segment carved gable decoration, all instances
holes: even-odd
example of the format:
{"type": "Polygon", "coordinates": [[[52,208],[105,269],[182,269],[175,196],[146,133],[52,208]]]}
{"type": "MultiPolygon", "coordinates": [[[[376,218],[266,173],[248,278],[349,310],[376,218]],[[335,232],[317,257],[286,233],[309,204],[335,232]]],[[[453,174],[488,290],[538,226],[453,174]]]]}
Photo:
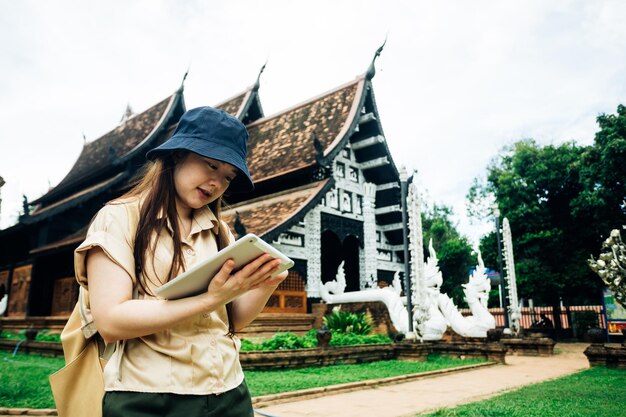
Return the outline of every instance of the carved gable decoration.
{"type": "Polygon", "coordinates": [[[253,233],[262,236],[274,230],[277,226],[282,225],[299,213],[301,213],[312,200],[321,193],[328,180],[324,180],[301,188],[287,192],[271,195],[236,205],[222,213],[223,220],[227,223],[231,230],[235,230],[235,223],[238,217],[241,225],[236,226],[240,229],[242,225],[248,233],[253,233]]]}

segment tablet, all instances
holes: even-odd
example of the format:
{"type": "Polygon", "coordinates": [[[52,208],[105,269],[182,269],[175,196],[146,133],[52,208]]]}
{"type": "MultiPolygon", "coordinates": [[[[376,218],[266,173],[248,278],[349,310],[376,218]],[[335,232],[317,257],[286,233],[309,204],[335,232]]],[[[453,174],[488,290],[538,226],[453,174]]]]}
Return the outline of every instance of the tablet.
{"type": "Polygon", "coordinates": [[[254,234],[250,233],[208,258],[199,262],[183,273],[155,290],[157,295],[166,299],[176,299],[196,295],[207,291],[210,280],[216,275],[227,260],[232,258],[235,263],[234,271],[240,269],[266,252],[273,257],[281,260],[280,268],[272,275],[274,276],[292,267],[295,263],[285,255],[254,234]]]}

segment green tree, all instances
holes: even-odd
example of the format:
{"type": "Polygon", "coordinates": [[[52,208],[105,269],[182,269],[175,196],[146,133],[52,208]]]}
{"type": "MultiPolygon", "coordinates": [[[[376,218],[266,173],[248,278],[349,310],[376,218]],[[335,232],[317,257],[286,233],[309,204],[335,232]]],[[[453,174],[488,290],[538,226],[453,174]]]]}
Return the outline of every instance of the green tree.
{"type": "MultiPolygon", "coordinates": [[[[600,127],[593,146],[586,147],[570,142],[557,146],[540,146],[533,140],[523,140],[504,148],[489,166],[486,179],[482,181],[476,180],[468,194],[468,200],[474,203],[494,198],[503,216],[508,218],[511,226],[519,296],[534,299],[540,303],[555,305],[561,297],[567,304],[598,303],[600,282],[585,263],[590,254],[598,252],[602,241],[611,230],[625,223],[626,217],[624,202],[626,195],[626,109],[620,105],[616,115],[600,115],[597,120],[600,127]]],[[[481,240],[481,248],[485,261],[491,263],[496,255],[495,234],[491,233],[481,240]]],[[[486,215],[486,211],[475,211],[469,214],[478,217],[486,215]]],[[[472,207],[482,207],[479,203],[472,207]]]]}
{"type": "Polygon", "coordinates": [[[435,205],[431,208],[426,210],[422,214],[422,220],[425,258],[429,256],[428,251],[428,241],[433,238],[433,246],[436,252],[443,278],[442,291],[450,296],[458,306],[466,306],[462,285],[468,282],[470,268],[476,264],[476,258],[472,253],[472,248],[466,237],[460,235],[451,219],[453,213],[450,207],[435,205]]]}
{"type": "MultiPolygon", "coordinates": [[[[569,299],[570,303],[581,294],[581,287],[585,289],[588,295],[597,294],[597,286],[585,264],[586,256],[581,255],[580,237],[584,232],[570,207],[572,202],[583,190],[580,174],[582,153],[586,150],[571,142],[556,146],[552,145],[541,147],[533,140],[522,140],[504,149],[488,169],[486,190],[494,194],[502,216],[508,218],[511,227],[519,296],[525,298],[532,298],[541,303],[556,304],[561,296],[569,299]]],[[[472,195],[486,194],[483,190],[472,195]]],[[[496,242],[490,237],[490,246],[496,242]]]]}
{"type": "MultiPolygon", "coordinates": [[[[601,129],[596,133],[593,147],[589,147],[583,155],[581,174],[585,189],[573,202],[572,207],[576,214],[591,220],[601,236],[600,241],[607,237],[612,229],[619,229],[624,224],[626,211],[625,203],[626,195],[626,107],[620,104],[617,108],[617,114],[602,114],[596,119],[601,129]]],[[[597,252],[601,249],[598,245],[593,252],[597,252]]]]}

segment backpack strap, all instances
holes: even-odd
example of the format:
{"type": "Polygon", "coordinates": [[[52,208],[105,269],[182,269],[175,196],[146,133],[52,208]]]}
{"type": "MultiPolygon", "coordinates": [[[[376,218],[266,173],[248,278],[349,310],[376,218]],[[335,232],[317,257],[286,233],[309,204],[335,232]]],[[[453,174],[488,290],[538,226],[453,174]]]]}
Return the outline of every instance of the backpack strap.
{"type": "MultiPolygon", "coordinates": [[[[99,357],[105,361],[108,361],[112,356],[115,351],[119,348],[123,351],[125,344],[125,340],[106,344],[99,335],[89,308],[88,306],[89,300],[88,290],[81,286],[79,288],[78,309],[81,322],[81,330],[84,337],[88,340],[95,336],[98,337],[99,357]]],[[[133,292],[132,299],[138,299],[138,287],[136,284],[133,288],[133,292]]],[[[120,355],[120,362],[118,365],[118,370],[121,363],[121,353],[120,355]]]]}
{"type": "Polygon", "coordinates": [[[86,340],[94,336],[97,332],[97,328],[95,326],[93,318],[89,309],[87,306],[89,301],[88,294],[87,290],[81,286],[79,288],[79,297],[78,299],[79,313],[81,321],[81,329],[86,340]]]}

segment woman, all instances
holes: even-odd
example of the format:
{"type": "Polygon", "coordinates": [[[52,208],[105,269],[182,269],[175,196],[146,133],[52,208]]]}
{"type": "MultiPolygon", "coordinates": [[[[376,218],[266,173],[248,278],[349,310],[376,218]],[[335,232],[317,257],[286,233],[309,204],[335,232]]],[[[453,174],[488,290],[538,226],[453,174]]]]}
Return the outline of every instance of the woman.
{"type": "Polygon", "coordinates": [[[264,254],[234,274],[232,260],[227,261],[210,283],[206,293],[178,300],[163,300],[155,297],[154,290],[194,264],[235,240],[220,216],[222,197],[227,190],[235,192],[250,191],[253,187],[246,163],[248,133],[239,120],[222,111],[207,107],[186,111],[171,139],[146,154],[151,161],[142,180],[127,194],[103,207],[92,221],[85,241],[75,251],[75,269],[80,285],[88,286],[91,311],[98,331],[107,343],[118,342],[116,350],[104,369],[105,389],[103,417],[124,416],[253,416],[252,405],[238,357],[239,341],[233,333],[246,326],[257,316],[274,290],[286,276],[286,272],[271,278],[281,262],[264,254]]]}

